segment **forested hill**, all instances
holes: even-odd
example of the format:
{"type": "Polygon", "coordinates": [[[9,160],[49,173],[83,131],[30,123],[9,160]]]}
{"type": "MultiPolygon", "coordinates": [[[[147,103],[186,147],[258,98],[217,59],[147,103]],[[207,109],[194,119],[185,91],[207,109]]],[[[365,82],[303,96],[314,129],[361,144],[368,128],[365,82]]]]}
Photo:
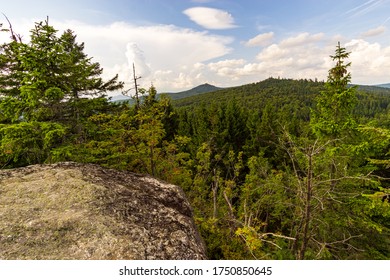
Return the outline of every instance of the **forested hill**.
{"type": "Polygon", "coordinates": [[[377,85],[377,87],[388,88],[390,88],[390,83],[385,83],[387,84],[381,84],[377,85]]]}
{"type": "MultiPolygon", "coordinates": [[[[276,135],[282,133],[281,128],[285,129],[296,136],[310,135],[311,128],[309,124],[312,117],[313,110],[316,110],[318,98],[322,92],[326,91],[326,83],[304,79],[299,80],[270,78],[263,81],[246,85],[218,90],[172,101],[176,115],[176,130],[178,134],[187,136],[191,138],[196,148],[203,143],[210,141],[210,137],[216,137],[225,150],[233,149],[236,153],[246,148],[249,156],[254,155],[266,146],[266,156],[274,157],[268,143],[278,141],[276,135]],[[260,144],[259,139],[265,143],[260,144]]],[[[356,100],[352,109],[353,116],[361,124],[367,123],[373,120],[386,123],[386,114],[390,106],[390,89],[371,86],[348,86],[356,89],[356,100]]]]}
{"type": "Polygon", "coordinates": [[[189,90],[179,92],[171,93],[163,93],[168,96],[173,100],[175,100],[190,97],[201,94],[212,92],[213,92],[223,89],[212,85],[211,85],[207,83],[200,85],[193,88],[189,90]]]}
{"type": "Polygon", "coordinates": [[[388,154],[390,145],[390,124],[389,120],[390,90],[377,87],[349,86],[345,80],[342,90],[331,88],[328,83],[306,80],[276,79],[271,78],[260,82],[203,94],[173,101],[177,120],[176,133],[190,140],[186,149],[197,164],[192,185],[186,189],[198,217],[202,234],[206,241],[210,258],[307,258],[340,259],[390,258],[390,242],[389,205],[386,201],[389,191],[388,180],[376,181],[372,178],[390,178],[388,154]],[[261,240],[270,232],[280,234],[276,243],[268,247],[267,240],[261,240]],[[245,251],[238,239],[242,239],[249,250],[245,251]],[[273,250],[279,246],[285,249],[273,250]],[[376,230],[377,225],[381,233],[376,230]]]}
{"type": "MultiPolygon", "coordinates": [[[[168,96],[171,100],[175,100],[190,97],[201,94],[220,90],[221,88],[206,83],[201,85],[200,85],[188,90],[177,92],[170,92],[157,94],[157,98],[161,98],[161,96],[168,96]]],[[[111,98],[112,103],[113,102],[118,102],[116,103],[126,102],[133,105],[135,104],[135,101],[131,98],[127,96],[122,95],[118,95],[111,98]]],[[[144,96],[142,96],[141,99],[144,99],[144,96]]]]}
{"type": "MultiPolygon", "coordinates": [[[[173,103],[176,107],[191,107],[203,104],[209,104],[214,102],[221,103],[226,103],[230,100],[234,99],[246,108],[255,109],[262,108],[268,103],[274,104],[278,107],[293,103],[307,109],[315,104],[314,98],[320,91],[324,90],[324,82],[315,81],[304,79],[299,80],[287,79],[280,79],[270,78],[260,82],[218,90],[174,100],[173,103]]],[[[357,94],[359,101],[355,110],[363,114],[378,113],[377,110],[382,110],[386,109],[390,102],[390,88],[375,86],[356,85],[358,89],[357,94]]]]}

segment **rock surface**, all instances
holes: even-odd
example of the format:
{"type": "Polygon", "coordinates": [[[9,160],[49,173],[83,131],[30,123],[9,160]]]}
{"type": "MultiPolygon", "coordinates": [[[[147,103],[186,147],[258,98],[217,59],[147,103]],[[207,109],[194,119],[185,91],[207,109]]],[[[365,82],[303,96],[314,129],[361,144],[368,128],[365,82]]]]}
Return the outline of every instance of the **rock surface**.
{"type": "Polygon", "coordinates": [[[0,171],[0,259],[176,259],[206,259],[205,246],[195,226],[192,216],[192,210],[182,190],[178,187],[147,176],[107,169],[96,165],[67,162],[50,165],[35,165],[23,168],[0,171]]]}

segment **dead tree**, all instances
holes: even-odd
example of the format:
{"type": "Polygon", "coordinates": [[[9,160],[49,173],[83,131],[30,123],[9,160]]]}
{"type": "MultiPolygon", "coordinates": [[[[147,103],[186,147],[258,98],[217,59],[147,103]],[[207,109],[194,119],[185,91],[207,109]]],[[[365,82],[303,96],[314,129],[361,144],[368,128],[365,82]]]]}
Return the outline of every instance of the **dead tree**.
{"type": "MultiPolygon", "coordinates": [[[[3,13],[2,13],[3,15],[6,19],[9,25],[9,28],[7,29],[1,29],[1,31],[7,31],[11,33],[11,34],[10,38],[15,42],[21,43],[22,41],[22,37],[21,35],[14,32],[12,25],[10,21],[7,16],[3,13]]],[[[1,23],[0,28],[2,25],[1,23]]]]}
{"type": "Polygon", "coordinates": [[[137,81],[143,77],[139,76],[136,75],[135,65],[134,63],[132,64],[133,70],[133,78],[134,88],[131,88],[127,90],[122,92],[122,93],[127,96],[128,92],[134,89],[135,90],[135,94],[133,98],[135,99],[136,104],[136,108],[137,110],[140,109],[140,105],[139,90],[139,86],[137,81]]]}

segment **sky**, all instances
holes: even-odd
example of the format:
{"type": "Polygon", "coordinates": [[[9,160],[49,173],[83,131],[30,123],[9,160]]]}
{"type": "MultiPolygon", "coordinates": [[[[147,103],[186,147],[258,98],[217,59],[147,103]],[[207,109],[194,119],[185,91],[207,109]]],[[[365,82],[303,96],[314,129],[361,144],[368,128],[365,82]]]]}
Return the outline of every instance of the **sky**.
{"type": "MultiPolygon", "coordinates": [[[[64,1],[46,0],[25,1],[13,0],[3,2],[0,6],[0,11],[8,17],[15,32],[21,34],[26,43],[29,39],[29,32],[36,22],[43,21],[49,16],[49,23],[61,32],[67,29],[73,30],[77,36],[77,42],[85,42],[85,51],[95,62],[99,62],[104,70],[103,77],[109,79],[117,73],[128,89],[132,86],[132,64],[135,64],[140,85],[146,88],[153,84],[159,92],[175,92],[188,89],[206,83],[221,87],[236,86],[260,81],[271,77],[326,80],[328,71],[334,65],[329,55],[333,55],[338,42],[350,52],[352,84],[377,84],[390,83],[390,0],[218,0],[68,0],[64,1]]],[[[9,42],[9,35],[3,32],[0,36],[0,42],[9,42]]],[[[7,27],[7,20],[0,15],[0,21],[7,27]]]]}

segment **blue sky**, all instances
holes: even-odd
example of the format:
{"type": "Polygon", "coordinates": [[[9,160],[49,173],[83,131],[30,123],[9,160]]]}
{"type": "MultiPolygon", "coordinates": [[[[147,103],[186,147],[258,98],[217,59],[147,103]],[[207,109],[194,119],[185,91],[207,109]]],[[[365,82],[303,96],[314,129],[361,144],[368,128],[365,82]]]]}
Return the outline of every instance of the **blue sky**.
{"type": "MultiPolygon", "coordinates": [[[[22,34],[27,41],[34,22],[44,20],[48,15],[52,25],[59,30],[72,29],[85,44],[85,52],[104,67],[104,75],[108,78],[118,73],[121,79],[130,83],[132,74],[130,65],[134,62],[141,77],[141,86],[148,87],[152,82],[160,92],[184,90],[206,82],[223,87],[238,85],[259,81],[269,77],[325,79],[332,62],[329,57],[333,52],[338,41],[350,51],[352,83],[373,84],[390,82],[390,0],[329,0],[325,1],[309,0],[130,0],[74,0],[60,1],[46,0],[24,1],[12,0],[1,4],[0,11],[7,15],[16,31],[22,34]]],[[[7,41],[8,37],[2,33],[0,40],[7,41]]]]}

